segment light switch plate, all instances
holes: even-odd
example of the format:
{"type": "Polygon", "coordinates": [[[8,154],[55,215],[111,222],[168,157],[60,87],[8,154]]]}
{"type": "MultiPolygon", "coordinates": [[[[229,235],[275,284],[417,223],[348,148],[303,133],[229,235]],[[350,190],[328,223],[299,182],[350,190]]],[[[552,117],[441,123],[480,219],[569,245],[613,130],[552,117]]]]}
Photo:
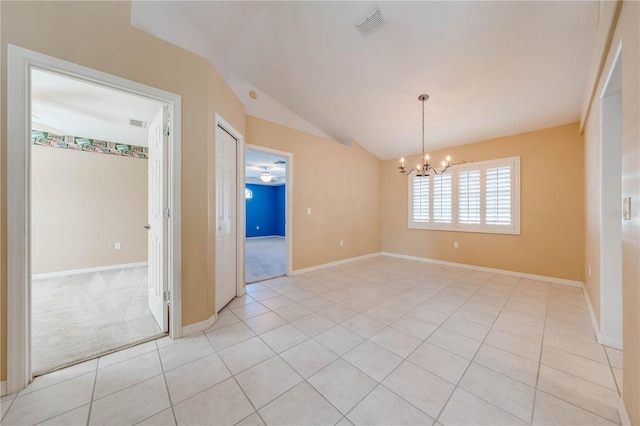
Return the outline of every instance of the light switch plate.
{"type": "Polygon", "coordinates": [[[623,219],[626,220],[631,220],[631,197],[625,197],[623,200],[623,219]]]}

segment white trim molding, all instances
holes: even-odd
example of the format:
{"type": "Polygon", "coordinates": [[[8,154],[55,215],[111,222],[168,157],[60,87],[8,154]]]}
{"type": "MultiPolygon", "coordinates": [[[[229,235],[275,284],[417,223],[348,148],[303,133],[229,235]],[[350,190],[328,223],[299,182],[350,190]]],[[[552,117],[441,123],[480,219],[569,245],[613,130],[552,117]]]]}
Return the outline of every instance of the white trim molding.
{"type": "MultiPolygon", "coordinates": [[[[218,127],[233,137],[236,141],[236,296],[241,296],[246,294],[245,280],[245,249],[244,242],[246,231],[246,218],[245,214],[246,204],[246,200],[244,196],[245,158],[245,146],[244,135],[217,113],[214,113],[214,144],[216,144],[215,135],[218,127]]],[[[212,198],[214,213],[217,208],[216,202],[217,202],[215,187],[212,187],[208,192],[212,198]]],[[[214,241],[215,264],[218,265],[218,255],[214,241]]],[[[215,281],[216,272],[214,275],[214,295],[217,290],[217,284],[215,281]]],[[[217,224],[214,223],[213,229],[217,229],[217,224]]],[[[214,150],[214,167],[216,159],[214,150]]],[[[215,305],[213,310],[216,311],[215,305]]]]}
{"type": "Polygon", "coordinates": [[[266,236],[262,236],[246,237],[246,240],[262,239],[275,238],[286,239],[286,237],[285,236],[275,235],[270,235],[266,236]]]}
{"type": "Polygon", "coordinates": [[[206,320],[184,326],[182,329],[182,337],[183,337],[209,329],[217,320],[218,316],[219,315],[215,314],[206,320]]]}
{"type": "Polygon", "coordinates": [[[0,381],[0,397],[2,397],[8,394],[7,389],[7,383],[6,381],[2,381],[1,383],[0,381]]]}
{"type": "Polygon", "coordinates": [[[599,332],[599,327],[596,315],[594,310],[589,296],[587,291],[585,287],[583,287],[583,292],[586,302],[592,323],[592,327],[593,327],[596,338],[596,340],[598,340],[599,332]]]}
{"type": "Polygon", "coordinates": [[[31,237],[30,218],[30,139],[31,110],[30,75],[31,69],[40,69],[108,88],[156,100],[171,107],[167,178],[169,197],[170,216],[167,222],[169,236],[168,241],[168,278],[171,294],[169,331],[172,338],[179,338],[182,332],[181,321],[181,181],[181,97],[175,94],[13,45],[7,45],[8,64],[7,75],[7,157],[12,159],[7,166],[7,246],[11,248],[7,252],[7,303],[7,392],[13,393],[26,387],[32,378],[31,367],[31,276],[30,241],[31,237]]]}
{"type": "MultiPolygon", "coordinates": [[[[245,150],[257,151],[282,157],[286,159],[285,172],[285,243],[286,247],[285,260],[285,276],[293,276],[293,263],[292,259],[293,249],[293,170],[293,161],[294,163],[293,153],[287,152],[252,144],[246,143],[245,150]]],[[[243,212],[243,229],[246,229],[246,212],[243,212]]],[[[243,173],[243,188],[246,187],[243,173]]],[[[247,205],[245,201],[242,208],[247,205]]],[[[250,237],[253,238],[260,238],[258,237],[250,237]]]]}
{"type": "Polygon", "coordinates": [[[305,268],[296,270],[293,271],[292,275],[298,275],[319,270],[327,268],[345,264],[350,263],[361,260],[377,257],[384,253],[376,252],[370,254],[354,257],[344,259],[336,261],[305,268]]]}
{"type": "Polygon", "coordinates": [[[435,259],[420,257],[406,255],[388,252],[382,252],[382,256],[387,256],[423,262],[474,270],[479,271],[502,274],[522,278],[537,280],[557,284],[565,285],[582,288],[583,286],[583,282],[565,279],[545,276],[514,271],[485,267],[467,264],[439,260],[435,259]]]}
{"type": "Polygon", "coordinates": [[[621,423],[621,426],[632,426],[631,421],[622,396],[619,400],[618,411],[621,423]]]}
{"type": "Polygon", "coordinates": [[[621,338],[617,337],[610,336],[602,333],[597,333],[597,340],[599,344],[619,350],[623,350],[623,342],[621,338]]]}
{"type": "Polygon", "coordinates": [[[69,270],[37,274],[32,274],[32,280],[35,280],[47,278],[67,276],[88,273],[98,272],[111,270],[124,269],[139,267],[148,266],[148,262],[138,262],[136,263],[132,263],[113,265],[104,266],[89,268],[69,270]]]}
{"type": "Polygon", "coordinates": [[[610,347],[616,349],[623,350],[623,342],[621,338],[617,337],[613,337],[602,333],[599,326],[598,321],[589,296],[585,288],[583,286],[583,291],[592,323],[596,340],[599,344],[610,347]]]}

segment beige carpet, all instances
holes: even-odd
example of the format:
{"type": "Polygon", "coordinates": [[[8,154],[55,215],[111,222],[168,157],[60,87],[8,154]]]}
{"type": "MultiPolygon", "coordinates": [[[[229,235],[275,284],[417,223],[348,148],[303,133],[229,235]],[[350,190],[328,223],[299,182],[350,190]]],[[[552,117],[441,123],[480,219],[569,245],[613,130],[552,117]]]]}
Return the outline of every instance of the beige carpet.
{"type": "Polygon", "coordinates": [[[32,371],[37,375],[137,342],[162,334],[160,329],[147,306],[147,267],[130,268],[52,278],[36,279],[32,281],[32,371]]]}
{"type": "Polygon", "coordinates": [[[285,275],[285,261],[286,245],[284,237],[259,237],[257,238],[247,238],[245,244],[245,279],[246,283],[252,283],[268,279],[285,275]]]}

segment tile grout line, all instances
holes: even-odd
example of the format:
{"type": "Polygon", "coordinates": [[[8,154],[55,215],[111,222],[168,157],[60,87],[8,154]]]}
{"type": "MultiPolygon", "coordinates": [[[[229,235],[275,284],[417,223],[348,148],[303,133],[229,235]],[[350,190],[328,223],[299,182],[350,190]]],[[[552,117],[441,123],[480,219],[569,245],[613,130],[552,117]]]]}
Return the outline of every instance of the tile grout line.
{"type": "Polygon", "coordinates": [[[531,412],[529,423],[531,426],[533,423],[536,405],[536,401],[538,388],[540,379],[540,372],[542,364],[542,358],[544,347],[544,339],[546,328],[547,316],[548,316],[550,300],[551,292],[551,284],[549,284],[549,289],[547,293],[547,302],[545,305],[545,309],[544,322],[542,332],[542,340],[541,344],[536,375],[536,380],[534,388],[533,398],[533,402],[531,412]]]}
{"type": "Polygon", "coordinates": [[[606,351],[606,346],[602,345],[605,353],[605,357],[606,357],[608,362],[610,371],[613,378],[614,383],[615,383],[619,398],[620,397],[622,397],[622,389],[621,389],[613,369],[614,367],[612,366],[610,358],[607,349],[606,351]]]}
{"type": "Polygon", "coordinates": [[[96,366],[94,380],[91,396],[89,404],[89,409],[87,417],[86,426],[89,426],[92,412],[92,408],[94,400],[95,393],[95,389],[97,385],[97,380],[99,369],[100,359],[99,357],[96,366]]]}
{"type": "MultiPolygon", "coordinates": [[[[267,424],[262,417],[259,412],[255,405],[248,396],[238,381],[235,374],[232,372],[224,360],[223,357],[218,354],[218,356],[225,367],[231,375],[234,381],[245,397],[250,404],[254,411],[244,418],[248,417],[254,413],[256,413],[260,419],[265,425],[267,424]]],[[[228,378],[198,393],[199,394],[206,391],[206,390],[210,389],[218,384],[230,379],[228,378]]],[[[215,348],[209,339],[206,333],[203,332],[207,340],[211,346],[215,348]]],[[[258,365],[273,358],[273,356],[262,361],[255,365],[258,365]]],[[[248,368],[237,373],[239,374],[253,367],[248,368]]],[[[242,421],[243,419],[238,420],[242,421]]],[[[190,397],[191,398],[194,396],[190,397]]]]}
{"type": "MultiPolygon", "coordinates": [[[[561,370],[558,368],[542,363],[540,364],[543,365],[547,368],[554,370],[571,377],[576,378],[585,382],[591,385],[596,386],[610,392],[617,392],[617,388],[613,389],[585,378],[566,371],[561,370]]],[[[614,383],[615,385],[615,378],[614,383]]],[[[554,349],[556,348],[551,348],[554,349]]],[[[569,401],[564,401],[567,402],[569,401]]]]}
{"type": "MultiPolygon", "coordinates": [[[[177,419],[175,413],[174,406],[167,380],[163,363],[157,343],[156,344],[156,353],[159,360],[162,373],[163,380],[165,385],[165,387],[169,401],[171,411],[174,421],[176,425],[178,424],[177,419]]],[[[163,410],[148,417],[150,418],[165,410],[163,410]]]]}
{"type": "MultiPolygon", "coordinates": [[[[536,381],[536,396],[538,391],[545,394],[550,396],[590,414],[606,420],[610,422],[611,420],[587,408],[577,405],[574,403],[567,400],[562,397],[543,390],[538,390],[538,384],[536,381]]],[[[579,379],[589,383],[596,386],[600,387],[607,391],[614,392],[612,389],[606,387],[599,384],[575,375],[571,373],[560,370],[551,366],[549,366],[540,362],[539,365],[539,370],[543,364],[548,368],[579,379]]],[[[589,360],[590,359],[582,357],[579,355],[570,353],[554,347],[549,345],[550,348],[557,350],[589,360]]],[[[534,401],[534,409],[532,413],[532,418],[535,411],[535,399],[534,401]]],[[[542,356],[542,349],[544,348],[544,344],[541,348],[541,358],[542,356]]],[[[546,328],[546,313],[545,315],[545,330],[546,328]]]]}
{"type": "Polygon", "coordinates": [[[19,392],[16,392],[16,394],[11,400],[9,403],[9,406],[5,412],[0,419],[0,423],[7,415],[9,411],[13,405],[14,401],[17,399],[18,395],[19,392]]]}
{"type": "MultiPolygon", "coordinates": [[[[380,386],[382,386],[390,392],[397,396],[408,404],[417,409],[422,413],[426,415],[430,418],[434,420],[434,425],[437,421],[437,420],[430,416],[421,409],[420,409],[404,398],[385,386],[382,382],[388,377],[392,374],[393,374],[403,361],[412,362],[407,359],[414,353],[414,352],[418,350],[418,348],[424,344],[431,335],[437,331],[440,326],[437,326],[437,328],[431,332],[428,336],[423,339],[422,338],[422,343],[419,345],[412,351],[395,367],[385,376],[382,380],[378,381],[372,378],[374,380],[378,383],[376,385],[360,399],[344,416],[346,417],[350,413],[375,390],[380,386]]],[[[427,299],[427,301],[445,291],[454,282],[451,282],[442,288],[427,299]]],[[[361,370],[356,366],[349,362],[350,361],[344,360],[354,367],[359,370],[364,374],[365,374],[369,377],[372,377],[368,375],[368,374],[361,370]]],[[[461,305],[447,317],[447,319],[451,317],[462,305],[461,305]]],[[[365,338],[367,342],[370,339],[366,338],[365,338]]],[[[408,315],[409,314],[404,314],[403,317],[408,315]]],[[[376,344],[375,342],[371,342],[371,343],[376,344]]],[[[430,324],[428,321],[424,321],[430,324]]],[[[373,307],[378,306],[377,304],[373,307]]],[[[419,366],[418,366],[416,367],[423,368],[419,366]]],[[[464,300],[468,300],[468,298],[464,300]]],[[[444,313],[446,312],[442,312],[440,313],[444,313]]]]}
{"type": "MultiPolygon", "coordinates": [[[[514,292],[520,282],[520,278],[516,283],[511,289],[509,297],[496,316],[493,321],[487,333],[475,352],[474,355],[467,366],[455,385],[453,390],[442,407],[436,419],[436,423],[438,423],[440,418],[450,401],[453,395],[458,388],[466,392],[464,389],[460,388],[460,384],[462,380],[465,376],[468,370],[473,363],[477,355],[488,336],[495,323],[500,316],[506,305],[513,295],[514,292]]],[[[504,412],[517,418],[519,418],[503,409],[488,401],[483,398],[478,397],[480,399],[495,407],[504,412]]],[[[487,280],[481,287],[486,285],[487,280]]],[[[477,396],[469,391],[472,395],[477,396]]]]}
{"type": "MultiPolygon", "coordinates": [[[[224,362],[217,352],[216,353],[215,348],[213,354],[217,355],[227,370],[229,372],[230,376],[195,393],[184,400],[177,403],[174,405],[178,405],[189,399],[198,395],[225,381],[231,378],[233,375],[228,369],[224,363],[224,362]]],[[[212,355],[211,353],[196,359],[179,367],[173,369],[166,372],[170,372],[182,367],[198,361],[208,356],[212,355]]],[[[153,378],[158,376],[154,376],[153,378]]]]}
{"type": "MultiPolygon", "coordinates": [[[[383,387],[399,397],[403,401],[419,410],[420,412],[424,413],[423,409],[420,409],[408,401],[403,397],[397,394],[392,390],[386,387],[382,382],[388,378],[403,362],[412,362],[407,359],[413,354],[413,353],[431,337],[433,333],[431,333],[423,339],[418,339],[422,341],[418,346],[405,357],[401,360],[399,364],[386,376],[380,381],[374,380],[376,384],[373,389],[369,392],[348,411],[347,414],[349,413],[356,407],[374,390],[379,386],[383,387]]],[[[477,342],[479,341],[469,337],[459,333],[453,330],[448,330],[444,325],[455,313],[468,303],[470,299],[485,287],[489,283],[488,279],[483,282],[478,281],[468,282],[469,286],[477,287],[464,301],[464,302],[455,309],[445,320],[440,323],[440,325],[436,326],[433,332],[437,332],[437,330],[441,329],[450,331],[451,333],[458,334],[463,337],[466,337],[477,342]]],[[[496,322],[500,315],[506,307],[509,300],[513,300],[513,296],[516,288],[517,288],[517,284],[513,286],[512,285],[509,297],[505,303],[501,307],[499,312],[493,321],[491,327],[490,325],[489,330],[482,340],[479,342],[479,346],[471,360],[467,360],[469,364],[458,381],[454,386],[452,393],[458,388],[463,378],[470,366],[474,361],[482,345],[487,344],[485,342],[489,334],[494,328],[496,322]]],[[[313,340],[321,345],[329,351],[333,353],[333,351],[321,343],[317,339],[318,334],[312,337],[307,334],[293,325],[291,321],[284,319],[286,323],[280,326],[274,328],[265,332],[261,335],[257,335],[253,336],[248,339],[243,340],[225,348],[226,349],[235,345],[241,343],[254,337],[258,337],[263,343],[270,347],[267,343],[263,340],[262,335],[279,328],[287,325],[291,325],[297,330],[308,336],[308,339],[304,341],[313,340]]],[[[313,387],[306,378],[302,377],[302,381],[284,392],[280,394],[264,405],[263,408],[270,404],[274,401],[293,389],[298,386],[298,384],[305,382],[314,389],[315,392],[319,393],[322,398],[326,400],[331,406],[335,408],[338,413],[341,414],[339,421],[343,419],[347,420],[346,414],[342,415],[342,412],[339,410],[325,398],[323,394],[313,387]]],[[[236,374],[230,373],[227,367],[225,361],[221,359],[222,362],[225,366],[237,384],[243,392],[245,396],[249,401],[254,409],[254,413],[257,414],[260,419],[264,421],[258,411],[253,404],[235,378],[239,374],[249,369],[255,367],[253,366],[241,371],[236,374]]],[[[447,280],[447,285],[435,294],[429,296],[424,303],[430,299],[447,290],[456,285],[460,279],[464,277],[464,275],[460,275],[454,280],[447,280]]],[[[92,408],[93,400],[95,396],[95,392],[97,385],[97,376],[99,372],[98,366],[96,366],[93,387],[88,416],[87,423],[89,423],[92,408]]],[[[256,316],[244,319],[239,319],[235,313],[229,309],[229,311],[233,317],[237,318],[239,323],[241,323],[247,326],[245,322],[252,319],[264,314],[268,312],[273,312],[279,317],[281,316],[276,312],[268,307],[264,305],[268,310],[268,311],[256,316]]],[[[341,355],[335,354],[339,356],[333,361],[327,365],[312,374],[309,378],[336,362],[339,359],[343,360],[356,369],[364,374],[368,377],[371,377],[349,362],[345,360],[341,355]]],[[[534,387],[534,392],[538,391],[539,372],[542,364],[541,362],[542,350],[544,346],[544,341],[540,343],[540,352],[538,364],[538,372],[536,376],[536,384],[534,387]]],[[[160,358],[163,377],[165,381],[165,386],[167,389],[168,395],[174,418],[174,421],[177,421],[175,414],[173,410],[173,402],[170,395],[166,375],[166,373],[162,367],[162,361],[160,358]]],[[[401,333],[405,333],[411,336],[416,337],[401,330],[396,329],[391,326],[394,322],[401,318],[405,317],[409,314],[405,313],[399,318],[389,324],[383,321],[383,330],[390,327],[395,330],[401,333]]],[[[397,356],[398,354],[386,348],[379,345],[375,342],[370,339],[378,333],[374,333],[374,335],[364,339],[364,341],[355,346],[356,347],[365,342],[368,341],[397,356]]],[[[295,372],[297,372],[288,362],[281,357],[281,354],[277,353],[276,354],[274,350],[275,355],[268,358],[255,365],[258,365],[271,359],[276,356],[277,356],[288,366],[295,372]]],[[[548,317],[548,307],[550,303],[549,297],[550,291],[547,291],[547,299],[545,309],[545,323],[543,327],[543,339],[544,337],[544,330],[548,317]]],[[[208,335],[203,331],[208,342],[213,348],[214,353],[219,357],[219,353],[215,347],[212,343],[208,335]]],[[[397,293],[401,293],[415,287],[415,285],[408,288],[393,288],[393,291],[397,293]]],[[[352,309],[350,307],[346,306],[339,302],[335,302],[325,298],[328,301],[332,303],[332,306],[341,306],[347,309],[352,309]]],[[[6,415],[12,407],[13,404],[18,397],[19,392],[11,401],[6,413],[4,414],[6,415]]],[[[211,355],[212,354],[208,354],[184,364],[185,365],[195,362],[201,359],[211,355]]],[[[287,306],[292,306],[299,305],[304,307],[310,309],[304,305],[300,302],[294,300],[292,305],[287,306]]],[[[497,348],[515,356],[522,357],[521,355],[512,352],[501,348],[497,348]]],[[[558,397],[555,397],[565,402],[585,411],[589,412],[589,411],[575,405],[558,397]]],[[[196,394],[191,396],[190,398],[207,390],[213,387],[222,382],[221,381],[196,394]]],[[[444,404],[440,413],[437,418],[439,418],[447,404],[448,404],[451,397],[450,394],[448,401],[444,404]]],[[[377,320],[368,316],[363,313],[356,310],[356,315],[362,315],[373,320],[377,320]]],[[[440,349],[449,353],[459,356],[459,355],[444,348],[442,348],[437,345],[436,346],[440,349]]],[[[277,290],[272,290],[271,288],[267,288],[282,296],[287,297],[285,293],[281,293],[277,290]]],[[[610,354],[606,353],[607,361],[609,365],[611,372],[612,368],[610,361],[609,355],[610,354]]],[[[482,398],[479,398],[485,401],[489,404],[494,406],[502,411],[507,411],[487,401],[482,398]]],[[[534,404],[532,408],[532,417],[535,410],[535,403],[536,393],[534,393],[534,404]]],[[[328,330],[336,328],[338,325],[342,325],[344,321],[341,323],[337,323],[332,326],[328,330]]],[[[300,342],[285,350],[285,351],[295,347],[305,342],[300,342]]],[[[371,309],[382,304],[384,302],[380,302],[371,307],[366,310],[371,309]]],[[[516,379],[513,379],[497,371],[496,373],[509,378],[512,380],[517,381],[516,379]]],[[[322,295],[311,292],[315,295],[311,298],[318,297],[323,297],[322,295]]],[[[383,285],[380,283],[376,283],[376,289],[378,289],[383,285]]],[[[308,316],[319,312],[311,309],[312,313],[306,316],[308,316]]],[[[504,332],[507,334],[518,337],[520,337],[516,335],[508,332],[504,332]]],[[[156,345],[156,349],[159,357],[159,350],[157,342],[156,345]]],[[[353,282],[346,281],[346,285],[351,285],[353,282]]],[[[617,381],[615,381],[617,390],[619,388],[617,381]]],[[[50,385],[41,389],[45,389],[55,385],[50,385]]],[[[229,324],[228,326],[222,327],[220,329],[230,326],[234,324],[229,324]]],[[[245,419],[253,415],[253,413],[248,415],[245,419]]],[[[581,357],[581,355],[575,354],[571,354],[576,356],[581,357]]],[[[62,381],[64,382],[74,379],[73,378],[66,380],[62,381]]],[[[597,414],[593,413],[593,414],[603,418],[605,418],[597,414]]],[[[120,363],[127,361],[128,360],[124,360],[119,362],[120,363]]],[[[439,377],[436,373],[430,373],[439,377]]],[[[548,394],[541,390],[539,391],[542,393],[548,394]]],[[[486,302],[478,301],[484,303],[489,303],[491,302],[486,302]]],[[[324,318],[327,318],[322,315],[318,314],[324,318]]],[[[346,352],[349,353],[353,348],[346,352]]],[[[304,288],[302,290],[310,291],[304,288]]],[[[360,337],[364,337],[356,333],[360,337]]],[[[422,367],[418,366],[417,367],[422,369],[422,367]]],[[[476,322],[470,321],[474,324],[476,322]]],[[[350,332],[354,332],[353,331],[349,329],[350,332]]],[[[564,373],[569,375],[571,373],[564,373]]],[[[318,310],[321,311],[325,308],[318,310]]],[[[295,282],[293,285],[297,285],[295,282]]],[[[255,303],[261,303],[256,301],[255,303]]],[[[525,359],[529,358],[523,357],[525,359]]],[[[580,377],[580,379],[585,380],[580,377]]],[[[280,309],[285,307],[281,307],[280,309]]],[[[536,343],[538,342],[532,341],[536,343]]],[[[140,356],[145,354],[141,354],[140,356]]],[[[113,365],[117,365],[117,363],[113,365]]]]}
{"type": "MultiPolygon", "coordinates": [[[[422,343],[419,345],[405,357],[402,360],[399,364],[395,367],[380,381],[374,379],[378,384],[375,386],[360,399],[344,416],[347,417],[348,414],[352,412],[354,408],[358,406],[361,402],[369,396],[374,390],[380,386],[382,386],[400,398],[405,402],[414,407],[426,415],[430,418],[434,420],[434,424],[437,423],[437,418],[434,418],[425,412],[421,409],[417,407],[412,403],[392,390],[383,384],[383,381],[397,370],[397,369],[404,361],[411,362],[408,359],[414,352],[418,350],[419,347],[426,342],[428,338],[440,328],[440,324],[435,330],[422,340],[422,343]]],[[[466,298],[464,302],[445,319],[441,324],[445,322],[455,314],[464,304],[468,300],[483,286],[480,286],[472,293],[466,298]]],[[[450,286],[457,281],[452,281],[428,298],[427,301],[433,298],[447,290],[450,286]]],[[[364,373],[365,375],[370,376],[348,361],[344,360],[348,363],[364,373]]],[[[370,341],[369,338],[365,338],[367,342],[370,341]]],[[[374,341],[370,343],[376,344],[374,341]]],[[[406,313],[403,317],[408,315],[406,313]]],[[[446,402],[443,407],[446,406],[446,402]]],[[[423,368],[418,366],[416,367],[423,368]]],[[[435,375],[439,377],[441,376],[435,375]]]]}
{"type": "Polygon", "coordinates": [[[543,390],[537,390],[541,393],[551,397],[559,400],[578,409],[579,410],[583,411],[604,420],[612,424],[612,420],[590,410],[577,405],[571,402],[565,400],[560,397],[543,390]]]}
{"type": "MultiPolygon", "coordinates": [[[[277,399],[291,390],[298,386],[302,383],[306,383],[314,390],[342,416],[341,418],[346,416],[319,391],[303,376],[278,353],[266,342],[261,338],[261,335],[256,335],[261,341],[275,353],[277,357],[281,359],[287,366],[293,370],[296,374],[302,378],[301,382],[296,384],[289,389],[286,390],[268,402],[264,404],[261,408],[263,408],[270,404],[277,399]]],[[[294,348],[299,345],[308,342],[310,339],[317,343],[324,347],[320,342],[318,342],[311,336],[301,330],[298,330],[310,338],[302,342],[301,342],[282,352],[284,352],[294,348]]],[[[339,357],[335,360],[334,360],[319,370],[313,373],[310,377],[332,364],[342,357],[332,351],[328,348],[325,348],[335,355],[339,357]]],[[[266,422],[258,412],[258,414],[263,422],[268,426],[266,422]]],[[[277,327],[264,333],[263,334],[276,329],[280,327],[277,327]]],[[[293,326],[290,322],[287,323],[293,326]]],[[[268,359],[272,359],[272,357],[268,359]]],[[[268,360],[262,361],[264,362],[268,360]]]]}
{"type": "MultiPolygon", "coordinates": [[[[376,382],[376,385],[366,394],[345,414],[343,414],[341,410],[336,407],[317,389],[310,383],[308,382],[307,378],[305,378],[299,374],[295,368],[288,363],[285,359],[280,356],[280,354],[276,353],[276,357],[277,356],[295,372],[304,380],[302,381],[306,383],[314,390],[333,407],[338,413],[342,415],[341,419],[345,417],[348,421],[347,414],[350,412],[363,400],[374,390],[380,385],[382,385],[382,384],[381,380],[379,383],[376,379],[370,378],[376,382]]],[[[336,359],[312,374],[310,377],[311,377],[318,373],[318,372],[323,370],[340,359],[341,359],[346,362],[351,366],[355,368],[363,374],[368,377],[370,377],[369,375],[356,366],[346,360],[341,356],[337,354],[330,349],[323,345],[314,338],[317,336],[310,336],[302,330],[298,330],[309,337],[310,338],[304,341],[312,340],[320,345],[338,357],[336,359]]],[[[290,389],[289,389],[284,392],[280,394],[272,400],[265,404],[263,407],[268,405],[272,402],[279,398],[281,396],[288,392],[292,389],[299,385],[301,383],[298,383],[290,389]]],[[[369,338],[365,338],[357,333],[354,332],[356,334],[365,339],[364,341],[357,345],[355,347],[359,346],[366,341],[370,341],[369,338]]],[[[259,339],[270,348],[273,349],[267,344],[269,343],[265,342],[260,336],[262,335],[258,335],[255,337],[261,338],[259,339]]],[[[323,331],[323,332],[336,327],[342,323],[336,323],[328,329],[323,331]]],[[[434,294],[434,296],[438,294],[448,288],[448,286],[446,286],[437,293],[434,294]]],[[[414,405],[407,401],[403,398],[399,396],[402,400],[408,403],[413,406],[414,405]]],[[[331,302],[335,305],[339,305],[343,306],[340,303],[336,302],[331,302]]],[[[291,348],[287,349],[288,350],[293,348],[305,342],[302,342],[297,345],[295,345],[291,348]]],[[[397,365],[389,374],[389,375],[393,373],[397,367],[397,365]]],[[[287,323],[290,324],[295,328],[298,329],[294,325],[289,322],[287,323]]],[[[387,351],[389,350],[385,348],[380,347],[383,349],[387,351]]],[[[325,317],[321,315],[324,319],[329,319],[325,317]]],[[[381,379],[384,380],[388,375],[381,379]]],[[[424,413],[422,410],[418,409],[419,411],[424,413]]],[[[386,324],[385,328],[389,326],[387,325],[386,324]]],[[[349,329],[348,330],[352,332],[353,332],[353,331],[349,329]]],[[[356,316],[360,314],[362,313],[358,313],[356,316]]],[[[374,344],[376,343],[374,342],[370,342],[374,344]]],[[[411,352],[412,354],[415,350],[411,352]]],[[[261,363],[266,361],[266,360],[261,362],[261,363]]],[[[402,362],[398,364],[399,366],[402,362]]],[[[374,307],[376,306],[378,305],[374,305],[374,307]]],[[[351,351],[347,351],[347,353],[349,352],[351,351]]],[[[375,344],[378,346],[380,345],[375,344]]],[[[417,407],[414,406],[416,409],[417,407]]],[[[273,357],[269,358],[270,359],[273,357]]],[[[253,367],[248,367],[251,368],[253,367]]]]}
{"type": "MultiPolygon", "coordinates": [[[[94,370],[88,370],[86,371],[60,381],[44,386],[41,388],[29,392],[25,394],[22,394],[28,387],[29,385],[33,384],[33,382],[28,385],[27,388],[21,390],[16,394],[20,394],[19,396],[23,396],[30,395],[57,385],[76,379],[81,376],[91,373],[94,370]]],[[[64,370],[65,369],[57,370],[55,372],[64,370]]],[[[37,377],[43,377],[42,375],[37,377]]],[[[98,358],[94,358],[97,360],[98,358]]],[[[91,361],[93,360],[88,360],[91,361]]],[[[46,373],[49,374],[51,373],[46,373]]]]}

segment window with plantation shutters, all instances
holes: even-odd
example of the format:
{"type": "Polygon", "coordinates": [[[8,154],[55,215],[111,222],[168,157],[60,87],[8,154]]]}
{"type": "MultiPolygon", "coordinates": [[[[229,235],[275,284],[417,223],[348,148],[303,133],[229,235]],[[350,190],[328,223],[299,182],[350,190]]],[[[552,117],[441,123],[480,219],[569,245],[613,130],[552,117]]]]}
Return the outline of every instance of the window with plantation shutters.
{"type": "Polygon", "coordinates": [[[417,223],[428,223],[430,219],[429,209],[430,203],[429,186],[429,177],[414,177],[413,182],[413,194],[412,211],[413,221],[417,223]]]}
{"type": "Polygon", "coordinates": [[[458,174],[458,220],[460,224],[481,224],[481,193],[480,170],[470,170],[468,171],[460,171],[458,174]]]}
{"type": "Polygon", "coordinates": [[[501,167],[486,168],[485,199],[486,197],[486,223],[489,225],[510,225],[512,221],[511,218],[511,167],[507,166],[501,167]]]}
{"type": "Polygon", "coordinates": [[[409,180],[409,227],[419,229],[516,234],[520,234],[520,157],[514,157],[505,159],[468,163],[451,167],[445,174],[422,177],[412,176],[409,180]]]}
{"type": "Polygon", "coordinates": [[[433,176],[433,182],[434,186],[433,195],[433,223],[452,223],[452,174],[444,174],[433,176]]]}

